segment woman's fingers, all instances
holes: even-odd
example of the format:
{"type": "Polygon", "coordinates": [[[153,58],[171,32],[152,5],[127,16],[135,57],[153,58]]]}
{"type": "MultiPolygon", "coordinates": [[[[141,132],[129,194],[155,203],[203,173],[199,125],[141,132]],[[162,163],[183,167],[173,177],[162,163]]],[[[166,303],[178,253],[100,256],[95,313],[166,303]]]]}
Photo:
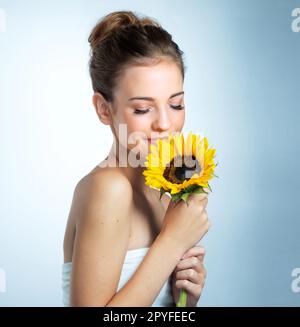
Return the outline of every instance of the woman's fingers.
{"type": "Polygon", "coordinates": [[[205,255],[205,248],[202,246],[197,246],[190,248],[182,257],[182,259],[185,259],[191,257],[191,256],[195,256],[199,257],[199,259],[203,261],[203,259],[205,255]]]}
{"type": "Polygon", "coordinates": [[[199,298],[200,296],[204,285],[202,285],[196,284],[188,280],[177,280],[175,284],[176,288],[180,289],[184,289],[191,295],[196,298],[199,298]]]}
{"type": "Polygon", "coordinates": [[[187,269],[179,271],[176,274],[176,279],[179,280],[184,280],[186,279],[196,284],[203,285],[205,281],[206,276],[206,272],[204,268],[204,266],[200,273],[193,269],[187,269]]]}
{"type": "Polygon", "coordinates": [[[199,257],[193,256],[186,259],[181,260],[177,265],[175,269],[175,272],[186,269],[190,269],[190,268],[194,269],[198,272],[202,272],[201,271],[203,268],[203,261],[198,258],[199,257]]]}

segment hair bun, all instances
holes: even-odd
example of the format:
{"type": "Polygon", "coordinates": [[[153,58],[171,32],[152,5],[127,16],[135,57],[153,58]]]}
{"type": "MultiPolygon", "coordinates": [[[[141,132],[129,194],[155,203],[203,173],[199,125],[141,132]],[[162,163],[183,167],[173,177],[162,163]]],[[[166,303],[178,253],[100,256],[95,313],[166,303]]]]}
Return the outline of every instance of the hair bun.
{"type": "Polygon", "coordinates": [[[116,11],[107,15],[100,19],[100,20],[93,29],[88,39],[90,44],[91,48],[95,48],[98,44],[109,36],[113,32],[111,31],[125,27],[129,25],[134,25],[141,26],[150,25],[154,26],[161,27],[159,23],[152,19],[147,17],[139,18],[134,12],[130,11],[116,11]]]}

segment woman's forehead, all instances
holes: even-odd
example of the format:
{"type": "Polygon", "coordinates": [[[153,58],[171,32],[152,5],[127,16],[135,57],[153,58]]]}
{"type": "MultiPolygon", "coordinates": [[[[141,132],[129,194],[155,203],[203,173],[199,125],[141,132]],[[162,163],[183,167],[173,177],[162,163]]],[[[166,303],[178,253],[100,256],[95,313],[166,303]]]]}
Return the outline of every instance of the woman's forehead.
{"type": "Polygon", "coordinates": [[[134,97],[155,97],[164,95],[168,97],[172,95],[173,93],[182,91],[183,86],[182,85],[183,82],[181,72],[177,65],[173,63],[162,62],[155,65],[147,66],[132,66],[126,69],[120,77],[117,89],[116,91],[123,97],[121,98],[127,97],[128,99],[134,97]]]}

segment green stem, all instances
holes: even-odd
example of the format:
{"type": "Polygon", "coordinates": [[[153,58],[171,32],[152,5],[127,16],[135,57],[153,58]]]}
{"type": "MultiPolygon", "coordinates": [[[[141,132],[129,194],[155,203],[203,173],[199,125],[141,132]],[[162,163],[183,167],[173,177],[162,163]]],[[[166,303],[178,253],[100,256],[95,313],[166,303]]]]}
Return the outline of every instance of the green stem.
{"type": "Polygon", "coordinates": [[[179,300],[176,305],[176,307],[186,307],[187,295],[187,291],[186,293],[185,289],[181,289],[180,292],[179,300]]]}

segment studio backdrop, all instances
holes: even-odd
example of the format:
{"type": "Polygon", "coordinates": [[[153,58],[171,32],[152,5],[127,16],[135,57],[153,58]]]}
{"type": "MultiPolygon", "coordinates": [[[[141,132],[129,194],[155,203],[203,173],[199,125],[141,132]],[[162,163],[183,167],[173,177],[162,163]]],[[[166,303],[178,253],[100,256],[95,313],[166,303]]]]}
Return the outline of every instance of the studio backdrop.
{"type": "Polygon", "coordinates": [[[90,31],[99,18],[115,10],[129,10],[155,18],[168,30],[183,51],[187,68],[184,86],[186,111],[185,131],[203,132],[217,150],[217,178],[211,182],[212,192],[207,209],[213,227],[201,242],[206,249],[207,280],[199,306],[300,306],[300,193],[299,189],[300,145],[299,129],[300,123],[300,0],[212,0],[195,1],[170,0],[146,2],[142,1],[74,1],[0,0],[0,144],[1,148],[0,235],[0,306],[62,306],[61,271],[63,260],[63,236],[75,185],[89,171],[105,157],[113,141],[109,127],[100,124],[92,104],[92,89],[88,70],[89,46],[87,39],[90,31]]]}

